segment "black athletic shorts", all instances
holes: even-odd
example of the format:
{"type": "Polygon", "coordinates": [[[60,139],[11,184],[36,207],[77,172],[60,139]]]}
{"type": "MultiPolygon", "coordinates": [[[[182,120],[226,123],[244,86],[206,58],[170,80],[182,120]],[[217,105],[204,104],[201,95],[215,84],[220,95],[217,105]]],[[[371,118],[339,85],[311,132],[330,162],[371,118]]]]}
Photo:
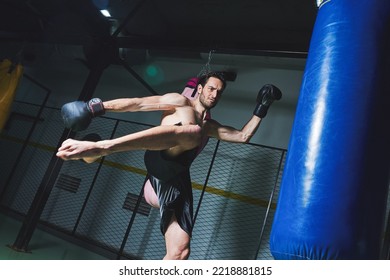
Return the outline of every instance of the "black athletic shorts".
{"type": "Polygon", "coordinates": [[[196,156],[197,148],[184,153],[177,157],[170,157],[166,155],[164,151],[146,151],[144,159],[148,173],[148,177],[154,190],[156,193],[159,200],[161,221],[160,226],[162,234],[164,235],[171,220],[173,213],[176,216],[178,223],[183,230],[192,236],[193,222],[193,200],[191,180],[189,169],[192,162],[196,156]]]}

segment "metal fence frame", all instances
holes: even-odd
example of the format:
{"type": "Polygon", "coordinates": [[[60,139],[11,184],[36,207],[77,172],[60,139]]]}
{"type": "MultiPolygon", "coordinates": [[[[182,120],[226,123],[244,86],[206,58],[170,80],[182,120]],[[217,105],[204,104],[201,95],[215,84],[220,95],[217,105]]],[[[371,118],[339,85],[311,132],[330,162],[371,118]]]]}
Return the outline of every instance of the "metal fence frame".
{"type": "MultiPolygon", "coordinates": [[[[127,248],[131,231],[136,230],[135,226],[138,215],[138,210],[142,203],[142,188],[140,185],[138,196],[119,247],[116,247],[87,237],[88,235],[78,234],[78,228],[89,200],[98,180],[99,175],[107,164],[113,166],[112,160],[108,164],[104,158],[94,166],[95,170],[91,174],[91,183],[74,226],[71,230],[67,230],[57,225],[40,218],[37,220],[28,215],[31,211],[31,207],[35,208],[38,206],[32,204],[28,212],[19,211],[11,205],[7,205],[4,200],[8,193],[13,179],[19,179],[20,169],[24,166],[20,163],[25,159],[21,158],[26,154],[29,147],[35,149],[44,149],[45,143],[37,143],[33,138],[37,125],[46,111],[56,111],[59,115],[59,109],[46,107],[47,95],[43,103],[39,105],[16,101],[15,104],[21,104],[25,107],[34,107],[37,113],[31,125],[31,128],[24,139],[18,139],[6,133],[2,133],[0,140],[11,142],[19,146],[20,150],[8,175],[5,185],[2,187],[0,197],[0,205],[2,210],[15,213],[20,217],[24,219],[23,223],[31,228],[27,235],[22,226],[17,239],[21,240],[22,249],[15,246],[15,249],[27,250],[28,244],[31,236],[37,226],[42,226],[47,229],[64,237],[76,242],[80,245],[90,249],[92,248],[109,256],[114,259],[133,259],[142,258],[138,254],[133,254],[127,248]]],[[[286,150],[273,148],[255,144],[246,144],[241,146],[238,155],[243,149],[270,150],[274,150],[280,152],[280,157],[277,161],[275,172],[272,179],[272,187],[268,194],[268,199],[263,207],[265,212],[264,217],[259,223],[259,228],[252,254],[243,256],[250,259],[273,259],[269,252],[267,238],[269,234],[273,216],[273,210],[276,204],[286,154],[286,150]]],[[[195,228],[197,230],[199,213],[203,206],[204,198],[213,170],[216,166],[215,160],[219,156],[221,143],[216,140],[211,146],[206,156],[209,158],[209,163],[205,163],[202,173],[205,174],[203,183],[197,187],[197,192],[198,204],[195,203],[195,228]]],[[[112,126],[112,131],[105,134],[110,133],[109,138],[114,138],[120,125],[133,125],[146,128],[151,126],[143,124],[127,121],[104,117],[100,117],[99,122],[107,121],[116,124],[112,126]]],[[[387,225],[387,229],[384,235],[383,248],[383,257],[388,259],[389,253],[389,225],[387,225]]],[[[57,147],[46,145],[48,152],[54,154],[57,147]]],[[[46,173],[53,173],[52,166],[48,160],[48,166],[46,173]]],[[[211,258],[222,258],[222,252],[216,255],[210,254],[211,258]]],[[[58,180],[58,176],[49,180],[54,184],[58,180]]],[[[46,205],[39,205],[42,212],[46,205]]],[[[51,194],[44,190],[48,198],[51,194]]],[[[210,250],[216,250],[212,245],[210,250]]],[[[42,197],[37,194],[35,197],[42,197]]],[[[50,191],[54,187],[50,186],[50,191]]],[[[37,188],[38,193],[41,189],[37,188]]],[[[134,172],[128,170],[125,172],[134,172]]],[[[47,200],[42,202],[46,204],[47,200]]],[[[253,241],[250,246],[253,247],[253,241]]],[[[222,251],[227,248],[221,248],[222,251]]],[[[229,193],[226,197],[232,194],[229,193]]],[[[194,258],[197,258],[196,253],[194,258]]]]}

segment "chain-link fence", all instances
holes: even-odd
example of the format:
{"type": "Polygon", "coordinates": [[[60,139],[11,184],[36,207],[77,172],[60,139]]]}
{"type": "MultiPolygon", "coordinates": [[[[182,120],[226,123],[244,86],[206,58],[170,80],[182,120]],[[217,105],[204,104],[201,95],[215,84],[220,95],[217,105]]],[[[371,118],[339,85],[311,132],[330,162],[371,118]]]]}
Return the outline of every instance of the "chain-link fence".
{"type": "MultiPolygon", "coordinates": [[[[285,150],[250,144],[237,144],[220,142],[211,138],[208,144],[192,165],[191,174],[194,198],[195,225],[191,245],[191,259],[272,259],[269,248],[269,237],[281,180],[286,154],[285,150]]],[[[143,160],[143,151],[132,151],[113,154],[93,164],[87,164],[81,161],[66,161],[61,165],[39,219],[40,223],[72,237],[82,244],[92,245],[118,258],[139,259],[161,259],[165,253],[165,244],[160,229],[159,210],[150,207],[142,198],[142,187],[144,183],[146,172],[143,160]]],[[[52,171],[51,163],[63,132],[63,123],[58,109],[30,103],[14,102],[11,115],[7,124],[0,136],[0,207],[23,216],[27,215],[44,176],[52,171]]],[[[82,139],[96,133],[103,139],[113,138],[146,129],[148,125],[102,117],[93,121],[87,131],[76,134],[75,138],[82,139]]],[[[384,248],[388,248],[390,232],[388,225],[384,237],[384,248]]],[[[387,212],[389,212],[390,202],[389,197],[387,212]]]]}
{"type": "MultiPolygon", "coordinates": [[[[196,218],[193,236],[191,259],[272,259],[267,243],[285,155],[285,151],[251,144],[238,144],[224,143],[211,138],[209,143],[193,164],[191,170],[196,218]]],[[[150,207],[143,199],[138,201],[146,175],[143,159],[143,151],[133,151],[110,155],[97,163],[87,164],[81,161],[68,161],[63,163],[40,218],[40,222],[85,241],[100,246],[125,258],[161,259],[165,252],[165,244],[159,228],[160,220],[158,210],[150,207]],[[133,217],[135,210],[138,214],[133,217]]],[[[1,153],[4,160],[0,161],[1,166],[1,205],[22,215],[26,215],[45,173],[50,171],[49,164],[64,130],[59,110],[55,108],[44,108],[37,122],[35,129],[26,143],[26,131],[29,131],[41,106],[15,101],[9,123],[1,135],[1,153]],[[13,161],[22,149],[26,145],[17,163],[13,161]]],[[[101,117],[93,122],[87,131],[76,135],[76,139],[82,139],[91,134],[97,134],[104,139],[121,136],[148,128],[147,125],[101,117]]]]}

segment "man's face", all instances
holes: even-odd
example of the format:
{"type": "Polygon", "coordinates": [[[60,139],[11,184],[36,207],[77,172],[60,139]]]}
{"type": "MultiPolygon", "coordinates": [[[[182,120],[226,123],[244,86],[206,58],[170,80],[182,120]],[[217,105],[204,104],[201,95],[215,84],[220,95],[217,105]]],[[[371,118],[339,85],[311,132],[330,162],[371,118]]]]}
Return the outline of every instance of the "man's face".
{"type": "Polygon", "coordinates": [[[198,85],[198,92],[200,92],[199,97],[200,102],[206,109],[210,109],[216,106],[222,94],[222,89],[223,85],[222,81],[216,78],[212,77],[210,77],[203,88],[201,85],[198,85]]]}

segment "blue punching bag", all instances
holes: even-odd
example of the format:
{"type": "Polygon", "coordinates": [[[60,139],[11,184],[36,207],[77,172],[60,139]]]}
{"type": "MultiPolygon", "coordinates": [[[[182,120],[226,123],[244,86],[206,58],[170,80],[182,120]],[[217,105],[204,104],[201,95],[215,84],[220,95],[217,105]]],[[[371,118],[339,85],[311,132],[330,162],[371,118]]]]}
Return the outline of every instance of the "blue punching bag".
{"type": "Polygon", "coordinates": [[[275,259],[379,259],[383,234],[389,178],[390,142],[389,136],[390,105],[389,36],[390,0],[330,0],[324,1],[318,12],[311,41],[287,155],[278,202],[270,238],[271,253],[275,259]]]}

